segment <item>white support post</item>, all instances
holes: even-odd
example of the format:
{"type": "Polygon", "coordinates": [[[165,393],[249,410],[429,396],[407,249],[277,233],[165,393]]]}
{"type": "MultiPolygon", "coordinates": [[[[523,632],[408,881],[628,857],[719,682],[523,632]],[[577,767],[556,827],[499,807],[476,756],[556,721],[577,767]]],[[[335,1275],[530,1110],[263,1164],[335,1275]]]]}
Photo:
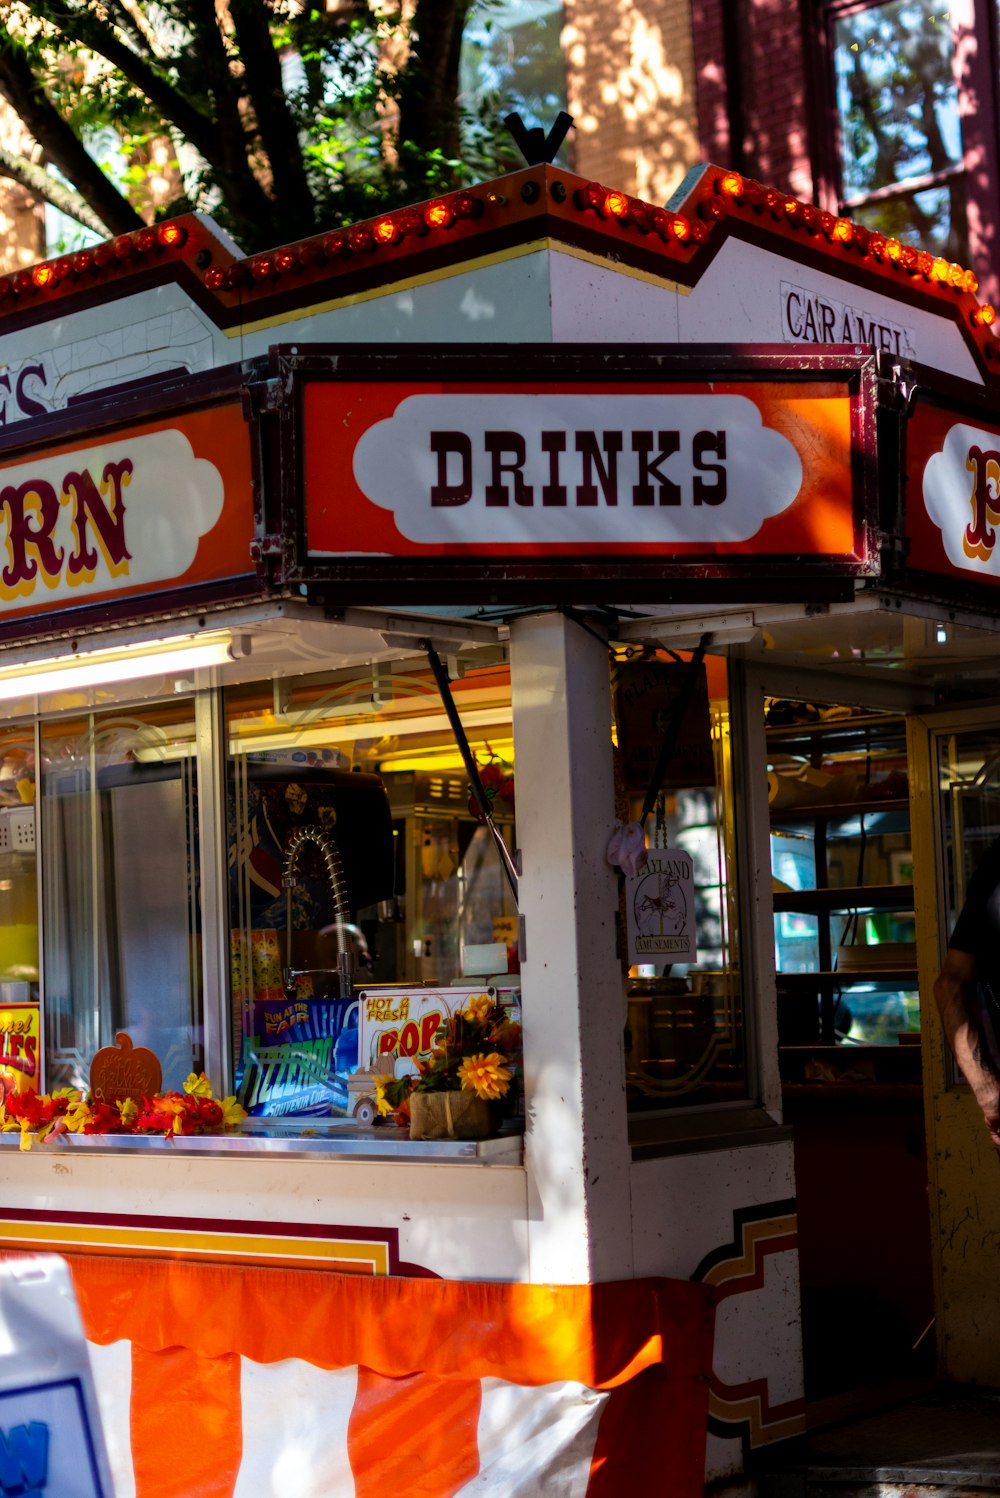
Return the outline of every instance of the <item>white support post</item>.
{"type": "Polygon", "coordinates": [[[529,1278],[536,1283],[586,1283],[629,1278],[633,1274],[630,1169],[624,1082],[624,1000],[621,968],[615,951],[616,876],[604,857],[614,820],[610,685],[607,647],[578,623],[554,613],[518,619],[511,624],[513,719],[517,780],[517,837],[522,859],[520,894],[525,933],[522,985],[529,1218],[529,1278]]]}

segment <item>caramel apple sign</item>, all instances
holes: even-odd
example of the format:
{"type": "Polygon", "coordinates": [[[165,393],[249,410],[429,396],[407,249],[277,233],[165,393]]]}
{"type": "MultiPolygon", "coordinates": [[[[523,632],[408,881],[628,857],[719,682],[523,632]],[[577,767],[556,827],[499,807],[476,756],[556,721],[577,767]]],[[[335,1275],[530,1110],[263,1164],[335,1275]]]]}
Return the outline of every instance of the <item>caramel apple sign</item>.
{"type": "Polygon", "coordinates": [[[417,544],[507,544],[538,547],[567,544],[740,544],[752,538],[765,520],[790,508],[801,488],[804,470],[791,440],[765,425],[756,403],[738,394],[677,394],[639,395],[499,392],[495,394],[415,394],[402,400],[391,417],[373,424],[358,440],[353,461],[355,479],[368,500],[393,512],[401,535],[417,544]]]}

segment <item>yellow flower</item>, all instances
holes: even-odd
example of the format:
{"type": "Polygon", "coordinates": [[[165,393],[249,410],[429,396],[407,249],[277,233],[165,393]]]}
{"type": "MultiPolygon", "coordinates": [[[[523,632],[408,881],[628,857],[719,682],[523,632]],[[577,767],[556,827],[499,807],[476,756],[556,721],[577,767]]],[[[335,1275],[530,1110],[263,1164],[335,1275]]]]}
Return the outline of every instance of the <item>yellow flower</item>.
{"type": "Polygon", "coordinates": [[[85,1127],[91,1120],[93,1116],[91,1107],[83,1096],[77,1096],[76,1100],[72,1102],[64,1118],[67,1130],[72,1133],[82,1132],[85,1127]]]}
{"type": "Polygon", "coordinates": [[[205,1073],[196,1074],[192,1071],[183,1084],[184,1092],[190,1095],[202,1097],[212,1097],[211,1083],[205,1073]]]}
{"type": "Polygon", "coordinates": [[[465,1017],[476,1022],[485,1023],[491,1014],[494,1006],[490,996],[484,992],[477,994],[471,995],[464,1010],[465,1017]]]}
{"type": "Polygon", "coordinates": [[[390,1075],[380,1075],[375,1079],[376,1097],[376,1106],[380,1116],[386,1116],[394,1111],[393,1107],[386,1095],[386,1088],[389,1082],[393,1080],[390,1075]]]}
{"type": "Polygon", "coordinates": [[[499,1099],[508,1092],[513,1073],[504,1064],[504,1059],[499,1053],[493,1052],[488,1055],[480,1054],[470,1057],[463,1061],[458,1074],[463,1090],[475,1092],[478,1097],[488,1100],[499,1099]]]}
{"type": "Polygon", "coordinates": [[[221,1100],[220,1105],[223,1116],[223,1127],[227,1129],[234,1128],[247,1117],[247,1112],[237,1101],[235,1096],[228,1096],[221,1100]]]}

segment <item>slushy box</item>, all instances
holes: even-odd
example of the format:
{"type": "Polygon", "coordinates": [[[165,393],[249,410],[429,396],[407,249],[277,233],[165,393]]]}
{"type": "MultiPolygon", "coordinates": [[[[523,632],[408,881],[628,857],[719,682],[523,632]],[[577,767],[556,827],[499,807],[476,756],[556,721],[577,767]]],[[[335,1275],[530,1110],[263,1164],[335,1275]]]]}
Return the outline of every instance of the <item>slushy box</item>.
{"type": "Polygon", "coordinates": [[[337,1115],[365,1126],[375,1121],[374,1078],[379,1073],[399,1076],[416,1071],[416,1059],[430,1056],[437,1032],[448,1016],[465,1007],[473,996],[484,994],[512,1011],[512,1018],[519,1018],[520,993],[517,988],[488,986],[480,982],[447,987],[395,986],[365,988],[351,999],[285,998],[256,999],[250,1006],[250,1030],[244,1034],[238,1099],[251,1116],[265,1117],[289,1114],[337,1115]]]}

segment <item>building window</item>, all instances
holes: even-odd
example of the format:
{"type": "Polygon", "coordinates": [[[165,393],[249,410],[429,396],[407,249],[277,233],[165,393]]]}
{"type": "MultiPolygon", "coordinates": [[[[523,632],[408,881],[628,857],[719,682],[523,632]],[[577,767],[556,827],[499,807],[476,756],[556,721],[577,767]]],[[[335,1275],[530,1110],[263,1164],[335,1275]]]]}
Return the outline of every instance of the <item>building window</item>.
{"type": "Polygon", "coordinates": [[[878,5],[830,8],[827,31],[833,64],[840,165],[840,211],[873,230],[925,248],[952,261],[968,263],[966,182],[952,23],[943,0],[892,0],[878,5]]]}

